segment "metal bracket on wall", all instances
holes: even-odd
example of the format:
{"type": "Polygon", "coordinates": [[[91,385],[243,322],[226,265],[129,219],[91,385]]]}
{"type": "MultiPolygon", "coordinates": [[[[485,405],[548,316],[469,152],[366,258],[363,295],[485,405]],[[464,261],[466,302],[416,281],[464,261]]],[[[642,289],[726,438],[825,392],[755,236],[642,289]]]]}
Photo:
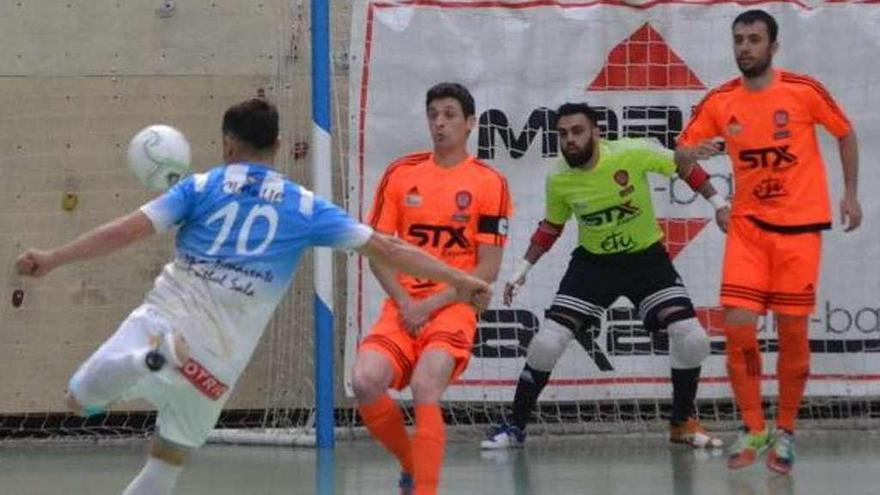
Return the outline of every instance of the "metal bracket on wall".
{"type": "Polygon", "coordinates": [[[174,15],[176,11],[176,3],[172,0],[166,0],[161,3],[160,7],[156,11],[156,16],[160,18],[168,18],[174,15]]]}
{"type": "Polygon", "coordinates": [[[23,301],[24,297],[24,291],[21,289],[15,289],[12,294],[12,305],[16,308],[20,307],[23,301]]]}
{"type": "Polygon", "coordinates": [[[63,195],[62,201],[62,209],[65,211],[71,211],[75,209],[78,203],[78,196],[76,193],[68,192],[63,195]]]}

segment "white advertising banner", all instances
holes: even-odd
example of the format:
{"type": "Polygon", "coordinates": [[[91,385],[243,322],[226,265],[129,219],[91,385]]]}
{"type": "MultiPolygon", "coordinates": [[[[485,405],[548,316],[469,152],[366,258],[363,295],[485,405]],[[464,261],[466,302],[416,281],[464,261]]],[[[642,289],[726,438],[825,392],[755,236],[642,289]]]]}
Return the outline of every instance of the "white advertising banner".
{"type": "MultiPolygon", "coordinates": [[[[349,178],[352,212],[366,218],[378,180],[389,162],[406,153],[431,148],[425,115],[425,91],[440,80],[462,82],[476,99],[478,126],[470,137],[470,151],[507,176],[516,208],[494,302],[481,319],[469,368],[447,392],[446,399],[487,401],[510,400],[524,362],[526,345],[539,328],[576,244],[576,227],[571,221],[563,236],[530,274],[528,281],[510,309],[500,303],[503,281],[510,277],[544,211],[544,179],[548,163],[558,157],[557,138],[547,124],[561,103],[586,101],[600,110],[605,138],[648,135],[672,144],[695,106],[708,90],[739,75],[732,54],[731,22],[744,8],[730,2],[504,1],[357,2],[353,18],[349,124],[351,136],[349,178]]],[[[849,115],[859,135],[862,164],[859,186],[865,221],[859,231],[844,233],[838,222],[824,237],[822,274],[816,310],[809,321],[812,356],[808,395],[878,395],[880,388],[880,202],[874,192],[880,189],[880,175],[875,170],[880,154],[880,66],[875,60],[880,40],[880,4],[855,4],[779,1],[759,5],[779,19],[781,47],[774,64],[821,80],[849,115]]],[[[645,333],[630,303],[621,297],[608,312],[601,330],[571,343],[558,364],[542,400],[569,400],[670,397],[669,368],[665,335],[645,333]]],[[[713,355],[705,362],[700,397],[729,397],[718,303],[724,236],[714,223],[712,208],[680,180],[654,177],[653,200],[674,264],[683,278],[702,321],[713,335],[713,355]]],[[[357,344],[375,322],[384,294],[364,262],[352,258],[349,270],[349,317],[346,342],[346,388],[350,391],[350,372],[357,344]]],[[[771,317],[762,322],[759,338],[764,348],[765,394],[775,394],[776,337],[771,317]]],[[[836,217],[843,188],[836,141],[820,129],[836,217]]],[[[728,158],[720,157],[704,163],[717,190],[728,195],[733,191],[728,158]]]]}

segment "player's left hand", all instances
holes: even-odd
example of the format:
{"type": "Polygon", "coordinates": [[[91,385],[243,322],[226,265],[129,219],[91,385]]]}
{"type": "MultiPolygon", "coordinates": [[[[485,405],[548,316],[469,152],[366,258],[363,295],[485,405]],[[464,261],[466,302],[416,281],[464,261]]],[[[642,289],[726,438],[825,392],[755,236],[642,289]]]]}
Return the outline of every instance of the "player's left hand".
{"type": "Polygon", "coordinates": [[[716,222],[719,228],[722,232],[727,233],[729,228],[730,220],[730,214],[731,210],[729,206],[725,206],[716,210],[715,215],[716,222]]]}
{"type": "Polygon", "coordinates": [[[38,277],[42,277],[51,271],[55,266],[53,259],[52,252],[36,249],[29,249],[20,255],[17,259],[15,264],[17,273],[20,275],[38,277]]]}
{"type": "Polygon", "coordinates": [[[400,314],[404,328],[413,336],[417,336],[420,330],[430,318],[434,309],[427,299],[413,301],[407,305],[400,306],[400,314]]]}
{"type": "Polygon", "coordinates": [[[844,232],[849,232],[855,230],[861,224],[862,216],[862,210],[858,200],[855,196],[845,195],[844,196],[840,203],[841,221],[845,226],[844,232]]]}

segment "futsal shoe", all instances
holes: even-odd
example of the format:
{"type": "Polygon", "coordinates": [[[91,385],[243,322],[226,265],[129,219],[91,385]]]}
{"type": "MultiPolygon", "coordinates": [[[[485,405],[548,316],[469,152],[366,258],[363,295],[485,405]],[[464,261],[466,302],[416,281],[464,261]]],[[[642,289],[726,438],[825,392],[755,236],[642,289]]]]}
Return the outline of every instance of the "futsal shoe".
{"type": "Polygon", "coordinates": [[[414,491],[414,481],[412,476],[410,473],[402,472],[399,481],[398,486],[400,490],[400,495],[413,495],[414,491]]]}
{"type": "Polygon", "coordinates": [[[785,475],[789,474],[793,466],[795,456],[794,449],[794,435],[786,430],[778,429],[773,436],[772,445],[765,463],[769,469],[780,474],[785,475]]]}
{"type": "Polygon", "coordinates": [[[769,432],[766,428],[758,433],[751,433],[745,428],[740,434],[737,440],[728,453],[728,459],[727,464],[729,469],[738,469],[746,467],[754,463],[758,456],[768,449],[772,440],[769,432]]]}
{"type": "Polygon", "coordinates": [[[488,433],[485,439],[481,443],[481,449],[490,450],[497,450],[515,448],[521,448],[524,444],[526,433],[516,426],[505,423],[492,428],[488,433]]]}
{"type": "Polygon", "coordinates": [[[723,441],[719,438],[713,435],[704,428],[698,419],[692,417],[683,423],[678,424],[670,423],[670,433],[669,438],[670,442],[675,443],[687,444],[694,448],[698,448],[715,449],[723,447],[723,441]]]}

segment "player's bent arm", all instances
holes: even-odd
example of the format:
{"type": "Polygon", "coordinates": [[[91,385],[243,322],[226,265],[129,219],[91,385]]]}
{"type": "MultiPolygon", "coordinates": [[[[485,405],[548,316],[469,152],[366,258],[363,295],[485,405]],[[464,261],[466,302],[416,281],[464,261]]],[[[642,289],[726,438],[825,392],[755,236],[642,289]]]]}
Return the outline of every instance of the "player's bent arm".
{"type": "Polygon", "coordinates": [[[403,303],[409,299],[409,295],[397,279],[398,270],[374,258],[369,258],[369,265],[371,270],[382,287],[389,296],[399,305],[403,305],[403,303]]]}
{"type": "MultiPolygon", "coordinates": [[[[473,276],[491,284],[496,281],[500,269],[503,256],[503,247],[490,244],[479,243],[478,248],[478,262],[471,274],[473,276]]],[[[462,298],[452,286],[447,288],[426,298],[423,302],[428,305],[431,312],[444,307],[455,302],[462,300],[462,298]]]]}
{"type": "Polygon", "coordinates": [[[544,218],[538,225],[530,240],[529,247],[524,255],[517,272],[511,280],[513,282],[524,278],[530,270],[546,252],[550,250],[556,241],[561,235],[564,228],[564,224],[556,224],[544,218]]]}
{"type": "Polygon", "coordinates": [[[396,238],[375,231],[368,241],[356,250],[378,264],[393,268],[399,271],[405,272],[417,277],[448,283],[456,286],[466,278],[467,274],[448,265],[418,248],[396,238]]]}
{"type": "Polygon", "coordinates": [[[709,175],[697,161],[692,161],[688,155],[679,153],[676,149],[675,157],[676,171],[678,176],[687,183],[692,190],[698,193],[708,201],[717,211],[721,209],[729,207],[726,199],[717,194],[717,191],[711,183],[709,175]]]}
{"type": "Polygon", "coordinates": [[[490,284],[496,281],[499,274],[503,256],[504,247],[485,243],[480,243],[478,246],[478,262],[471,274],[476,277],[490,284]]]}
{"type": "Polygon", "coordinates": [[[694,163],[698,160],[702,160],[707,159],[724,152],[724,143],[722,139],[718,138],[712,139],[705,139],[692,146],[679,144],[674,153],[674,159],[677,165],[689,163],[694,163]]]}
{"type": "Polygon", "coordinates": [[[25,253],[19,258],[19,272],[26,275],[43,275],[55,268],[73,262],[96,258],[107,255],[124,248],[157,232],[152,222],[140,209],[97,227],[85,233],[66,245],[45,251],[32,250],[25,253]]]}

